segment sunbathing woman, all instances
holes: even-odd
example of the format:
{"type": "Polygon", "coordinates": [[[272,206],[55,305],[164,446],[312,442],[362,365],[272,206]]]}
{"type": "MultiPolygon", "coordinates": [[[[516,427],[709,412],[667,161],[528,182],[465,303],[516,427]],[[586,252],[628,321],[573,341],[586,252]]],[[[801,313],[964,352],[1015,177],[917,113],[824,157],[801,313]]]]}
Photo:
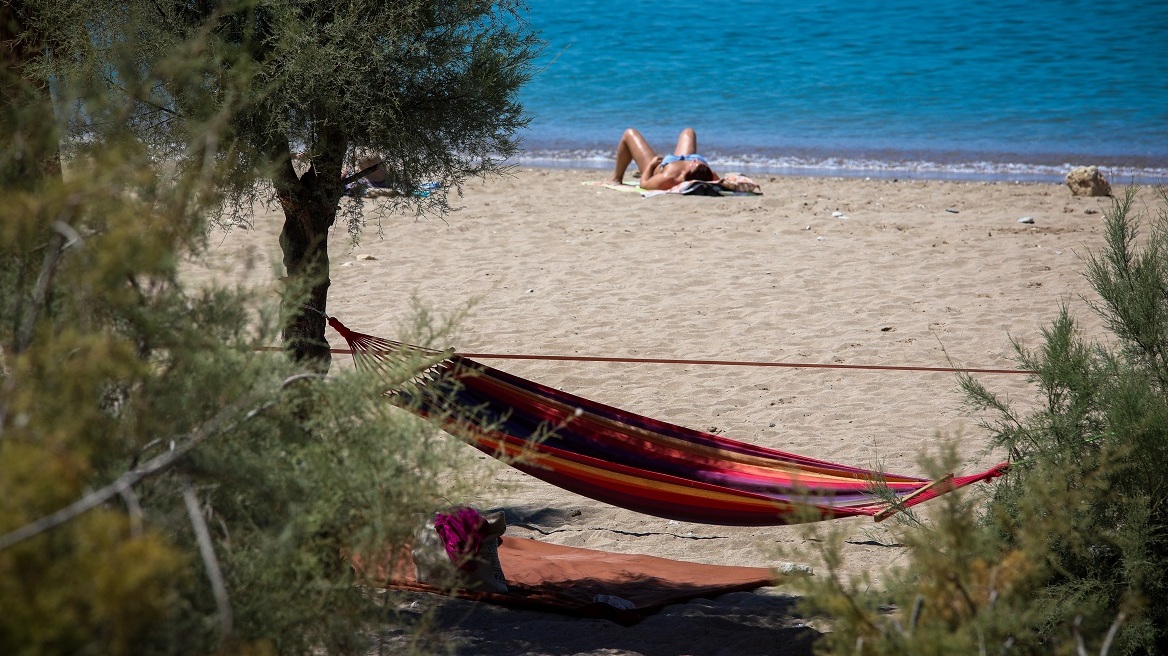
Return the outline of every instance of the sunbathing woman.
{"type": "Polygon", "coordinates": [[[615,169],[611,182],[622,185],[625,172],[631,162],[635,161],[641,172],[640,187],[651,190],[667,190],[687,180],[718,181],[721,177],[710,168],[705,158],[697,154],[696,134],[692,128],[686,128],[680,133],[673,154],[664,157],[657,155],[637,129],[629,128],[623,134],[617,148],[615,169]]]}

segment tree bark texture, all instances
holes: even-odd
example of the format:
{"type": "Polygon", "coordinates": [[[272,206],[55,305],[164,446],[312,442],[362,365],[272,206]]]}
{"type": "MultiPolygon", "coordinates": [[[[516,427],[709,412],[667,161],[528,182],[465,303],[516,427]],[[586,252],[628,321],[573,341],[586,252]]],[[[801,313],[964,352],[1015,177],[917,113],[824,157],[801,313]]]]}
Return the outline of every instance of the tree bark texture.
{"type": "Polygon", "coordinates": [[[331,356],[325,335],[328,291],[331,283],[328,244],[329,230],[334,224],[343,188],[340,184],[345,145],[340,135],[326,135],[325,143],[329,144],[320,155],[313,156],[305,173],[298,177],[292,165],[291,153],[285,148],[281,156],[283,163],[274,183],[285,217],[280,239],[286,273],[284,297],[286,324],[283,331],[285,349],[294,360],[305,363],[325,373],[331,364],[331,356]],[[335,141],[329,141],[328,136],[336,137],[335,141]]]}

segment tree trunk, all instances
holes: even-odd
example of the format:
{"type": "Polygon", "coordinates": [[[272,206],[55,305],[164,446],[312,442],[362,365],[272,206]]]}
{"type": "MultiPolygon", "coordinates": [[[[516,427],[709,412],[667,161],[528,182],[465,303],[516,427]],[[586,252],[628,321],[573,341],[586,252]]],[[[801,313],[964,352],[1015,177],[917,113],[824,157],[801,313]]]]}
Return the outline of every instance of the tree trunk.
{"type": "Polygon", "coordinates": [[[323,155],[313,158],[308,171],[298,178],[287,153],[275,182],[276,191],[285,215],[285,220],[280,238],[286,275],[283,302],[287,322],[283,331],[285,349],[293,360],[303,362],[322,372],[327,372],[332,360],[325,334],[328,290],[330,285],[328,234],[335,221],[342,190],[340,180],[345,144],[338,139],[323,155]]]}
{"type": "Polygon", "coordinates": [[[332,222],[322,226],[320,208],[313,208],[311,203],[281,200],[285,213],[285,221],[280,238],[286,275],[283,301],[285,308],[286,324],[283,331],[285,348],[294,360],[310,362],[323,373],[329,369],[331,356],[325,334],[328,289],[330,285],[327,231],[332,222]]]}
{"type": "MultiPolygon", "coordinates": [[[[52,94],[47,80],[29,72],[53,51],[49,38],[37,25],[37,17],[26,3],[2,2],[0,6],[0,185],[9,190],[18,189],[35,193],[47,183],[62,181],[62,171],[58,129],[53,117],[52,94]]],[[[46,222],[39,233],[23,244],[9,244],[16,269],[17,292],[11,314],[13,341],[9,346],[15,354],[30,346],[36,328],[53,293],[52,283],[66,239],[46,222]],[[48,243],[33,290],[26,296],[24,282],[31,275],[35,262],[32,243],[48,243]]]]}
{"type": "Polygon", "coordinates": [[[0,102],[3,108],[0,112],[0,146],[9,151],[2,160],[6,165],[1,173],[6,184],[14,188],[35,189],[46,179],[60,179],[62,170],[57,130],[54,120],[43,120],[44,116],[52,117],[52,99],[48,80],[28,77],[28,69],[52,50],[46,35],[35,28],[33,17],[27,14],[32,10],[22,3],[2,2],[0,6],[0,102]]]}

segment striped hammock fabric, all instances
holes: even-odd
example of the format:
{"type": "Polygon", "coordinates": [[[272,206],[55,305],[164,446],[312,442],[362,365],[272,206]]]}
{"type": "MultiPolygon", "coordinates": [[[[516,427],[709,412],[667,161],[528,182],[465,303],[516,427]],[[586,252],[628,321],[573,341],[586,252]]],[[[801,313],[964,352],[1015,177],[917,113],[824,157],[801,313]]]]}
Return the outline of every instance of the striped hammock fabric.
{"type": "Polygon", "coordinates": [[[348,341],[358,368],[389,373],[394,362],[413,357],[422,372],[386,394],[400,406],[438,423],[444,430],[516,468],[560,488],[616,506],[664,518],[719,525],[768,526],[864,515],[880,519],[949,491],[1006,473],[1005,462],[978,474],[930,480],[851,467],[758,446],[648,418],[538,384],[455,354],[412,346],[351,331],[333,317],[328,322],[348,341]]]}

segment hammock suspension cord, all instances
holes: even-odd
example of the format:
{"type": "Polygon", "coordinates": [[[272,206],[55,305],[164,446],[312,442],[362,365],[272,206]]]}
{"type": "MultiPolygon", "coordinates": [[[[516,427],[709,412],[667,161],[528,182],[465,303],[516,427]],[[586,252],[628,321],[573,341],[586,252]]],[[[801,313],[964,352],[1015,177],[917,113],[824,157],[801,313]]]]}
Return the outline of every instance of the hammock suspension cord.
{"type": "MultiPolygon", "coordinates": [[[[990,374],[1037,374],[1034,370],[1011,369],[942,367],[902,365],[867,365],[832,363],[802,363],[705,359],[687,359],[553,355],[481,353],[459,353],[462,357],[474,359],[491,359],[556,361],[647,364],[664,364],[706,366],[744,366],[801,369],[826,369],[947,373],[990,374]]],[[[330,354],[354,354],[352,349],[330,348],[330,354]]],[[[280,346],[257,347],[256,351],[282,351],[280,346]]]]}
{"type": "Polygon", "coordinates": [[[1028,370],[981,368],[936,367],[903,365],[863,365],[832,363],[801,363],[699,359],[683,359],[550,355],[467,353],[458,353],[464,357],[475,359],[547,360],[556,361],[607,362],[621,363],[664,364],[771,367],[807,369],[836,369],[859,370],[931,372],[1000,374],[1034,374],[1038,372],[1028,370]]]}
{"type": "MultiPolygon", "coordinates": [[[[807,369],[828,369],[888,371],[926,372],[981,374],[1038,374],[1032,370],[983,368],[938,367],[903,365],[859,365],[836,363],[800,363],[703,359],[650,358],[628,357],[516,354],[477,353],[459,353],[463,358],[492,359],[616,363],[647,364],[668,364],[706,366],[744,366],[807,369]]],[[[334,319],[329,314],[308,305],[302,305],[302,308],[319,314],[327,321],[334,319]]],[[[353,349],[329,348],[331,354],[354,354],[353,349]]],[[[256,351],[281,351],[282,347],[258,347],[256,351]]]]}

